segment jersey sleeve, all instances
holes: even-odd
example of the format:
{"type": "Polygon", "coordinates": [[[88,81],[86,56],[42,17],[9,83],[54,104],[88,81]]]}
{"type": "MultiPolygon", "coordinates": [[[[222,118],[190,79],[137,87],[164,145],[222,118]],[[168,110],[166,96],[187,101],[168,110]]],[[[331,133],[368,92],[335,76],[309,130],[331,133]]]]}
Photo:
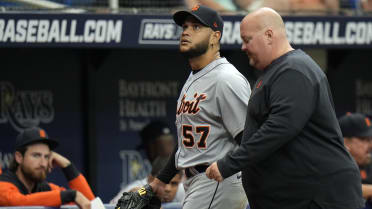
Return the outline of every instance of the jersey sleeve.
{"type": "Polygon", "coordinates": [[[82,193],[87,199],[92,200],[95,198],[95,197],[86,179],[78,170],[73,164],[70,164],[70,165],[63,169],[63,171],[68,181],[68,184],[70,188],[78,191],[82,193]]]}
{"type": "Polygon", "coordinates": [[[232,75],[226,74],[221,74],[219,81],[216,88],[216,94],[217,106],[221,115],[222,122],[233,138],[237,136],[244,128],[247,109],[248,101],[251,93],[251,89],[248,81],[240,74],[236,73],[232,75]]]}
{"type": "Polygon", "coordinates": [[[68,183],[70,188],[78,191],[82,193],[87,199],[92,200],[95,198],[95,197],[88,183],[85,178],[81,173],[79,176],[72,180],[68,183]]]}
{"type": "Polygon", "coordinates": [[[0,182],[0,206],[46,206],[57,207],[62,204],[60,192],[64,189],[55,185],[52,187],[52,191],[39,192],[25,195],[21,193],[15,185],[9,182],[0,182]]]}

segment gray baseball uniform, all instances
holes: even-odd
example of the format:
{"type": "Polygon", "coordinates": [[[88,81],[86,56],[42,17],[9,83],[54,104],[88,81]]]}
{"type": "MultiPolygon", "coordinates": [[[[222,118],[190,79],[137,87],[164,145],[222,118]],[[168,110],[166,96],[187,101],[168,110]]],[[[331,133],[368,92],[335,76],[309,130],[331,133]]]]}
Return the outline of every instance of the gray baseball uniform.
{"type": "Polygon", "coordinates": [[[177,169],[186,169],[195,175],[189,176],[185,184],[186,195],[183,209],[208,209],[209,205],[215,209],[237,209],[246,208],[247,202],[246,196],[244,192],[239,174],[234,175],[218,184],[216,181],[208,179],[204,173],[198,173],[194,166],[203,165],[208,165],[220,159],[238,146],[233,138],[242,131],[244,127],[248,101],[251,92],[249,83],[243,75],[231,64],[223,57],[212,62],[196,74],[191,73],[183,87],[178,100],[176,119],[176,123],[178,135],[178,149],[175,156],[175,161],[177,169]]]}

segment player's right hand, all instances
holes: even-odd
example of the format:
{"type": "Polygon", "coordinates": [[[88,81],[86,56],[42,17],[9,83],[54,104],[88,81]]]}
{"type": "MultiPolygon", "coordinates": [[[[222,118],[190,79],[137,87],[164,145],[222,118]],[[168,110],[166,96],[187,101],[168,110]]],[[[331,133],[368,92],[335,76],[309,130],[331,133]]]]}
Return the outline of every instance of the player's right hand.
{"type": "Polygon", "coordinates": [[[65,168],[71,164],[71,161],[66,158],[63,156],[53,151],[52,150],[49,160],[49,172],[56,166],[58,166],[62,168],[65,168]]]}
{"type": "Polygon", "coordinates": [[[91,203],[81,192],[77,191],[76,192],[75,203],[77,204],[80,209],[90,209],[91,207],[91,203]]]}
{"type": "Polygon", "coordinates": [[[158,179],[159,178],[155,178],[149,185],[153,188],[152,189],[154,192],[158,197],[162,197],[164,194],[166,184],[158,179]]]}
{"type": "Polygon", "coordinates": [[[213,179],[219,182],[223,181],[223,178],[219,170],[216,162],[213,163],[208,167],[206,171],[206,175],[209,179],[213,179]]]}

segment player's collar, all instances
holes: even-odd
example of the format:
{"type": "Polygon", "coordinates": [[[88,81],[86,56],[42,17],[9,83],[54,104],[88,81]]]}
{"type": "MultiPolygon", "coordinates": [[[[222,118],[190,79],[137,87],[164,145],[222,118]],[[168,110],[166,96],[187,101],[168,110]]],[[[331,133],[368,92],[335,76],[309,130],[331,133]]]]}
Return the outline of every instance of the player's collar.
{"type": "Polygon", "coordinates": [[[199,78],[203,76],[208,73],[214,69],[219,65],[221,64],[225,64],[229,63],[226,58],[222,57],[220,58],[215,60],[210,63],[202,69],[200,70],[201,71],[195,74],[192,74],[192,71],[190,76],[192,76],[194,80],[199,78]]]}

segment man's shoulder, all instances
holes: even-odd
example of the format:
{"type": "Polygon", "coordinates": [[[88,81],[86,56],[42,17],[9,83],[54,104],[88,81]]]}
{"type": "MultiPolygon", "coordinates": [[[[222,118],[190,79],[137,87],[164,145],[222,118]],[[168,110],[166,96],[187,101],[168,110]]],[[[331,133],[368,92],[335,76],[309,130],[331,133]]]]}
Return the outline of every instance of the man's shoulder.
{"type": "Polygon", "coordinates": [[[236,70],[237,72],[237,70],[234,65],[229,62],[226,58],[222,57],[223,58],[220,58],[211,62],[209,65],[209,67],[218,71],[229,71],[231,69],[236,70]]]}
{"type": "Polygon", "coordinates": [[[324,73],[319,66],[312,58],[302,51],[295,50],[292,54],[287,56],[281,61],[272,66],[273,70],[270,69],[270,71],[267,76],[268,78],[276,80],[279,77],[284,76],[295,75],[301,77],[305,77],[310,83],[315,84],[319,82],[326,77],[324,73]]]}
{"type": "MultiPolygon", "coordinates": [[[[27,189],[25,187],[19,179],[16,174],[8,170],[6,171],[0,175],[0,182],[5,182],[13,184],[14,186],[18,188],[21,193],[26,194],[28,193],[27,189]]],[[[42,181],[44,182],[37,183],[32,193],[36,192],[49,191],[51,190],[51,187],[50,187],[48,182],[46,181],[42,181]]]]}
{"type": "Polygon", "coordinates": [[[216,67],[215,73],[217,74],[217,78],[221,80],[232,79],[238,79],[245,78],[241,72],[232,64],[227,62],[228,63],[224,63],[216,67]]]}
{"type": "Polygon", "coordinates": [[[293,56],[288,56],[287,63],[287,67],[290,69],[300,72],[305,75],[307,76],[312,75],[321,76],[325,76],[325,75],[323,71],[317,63],[307,54],[301,50],[295,50],[295,52],[291,55],[293,56]]]}
{"type": "Polygon", "coordinates": [[[229,62],[226,58],[222,58],[220,59],[219,59],[216,65],[216,68],[224,70],[233,69],[237,70],[236,69],[235,66],[229,62]]]}
{"type": "Polygon", "coordinates": [[[23,194],[27,194],[28,193],[26,188],[25,187],[18,178],[16,174],[8,170],[4,172],[0,175],[0,182],[4,182],[12,184],[16,187],[17,187],[19,191],[23,194]]]}
{"type": "Polygon", "coordinates": [[[225,66],[222,66],[217,70],[215,78],[216,83],[222,84],[222,87],[224,84],[229,85],[234,85],[232,86],[239,85],[244,85],[244,88],[247,88],[249,85],[249,83],[245,76],[236,69],[232,64],[229,64],[225,66]]]}
{"type": "Polygon", "coordinates": [[[0,182],[8,182],[12,183],[18,180],[18,179],[15,173],[12,172],[8,170],[4,171],[0,176],[0,182]]]}

